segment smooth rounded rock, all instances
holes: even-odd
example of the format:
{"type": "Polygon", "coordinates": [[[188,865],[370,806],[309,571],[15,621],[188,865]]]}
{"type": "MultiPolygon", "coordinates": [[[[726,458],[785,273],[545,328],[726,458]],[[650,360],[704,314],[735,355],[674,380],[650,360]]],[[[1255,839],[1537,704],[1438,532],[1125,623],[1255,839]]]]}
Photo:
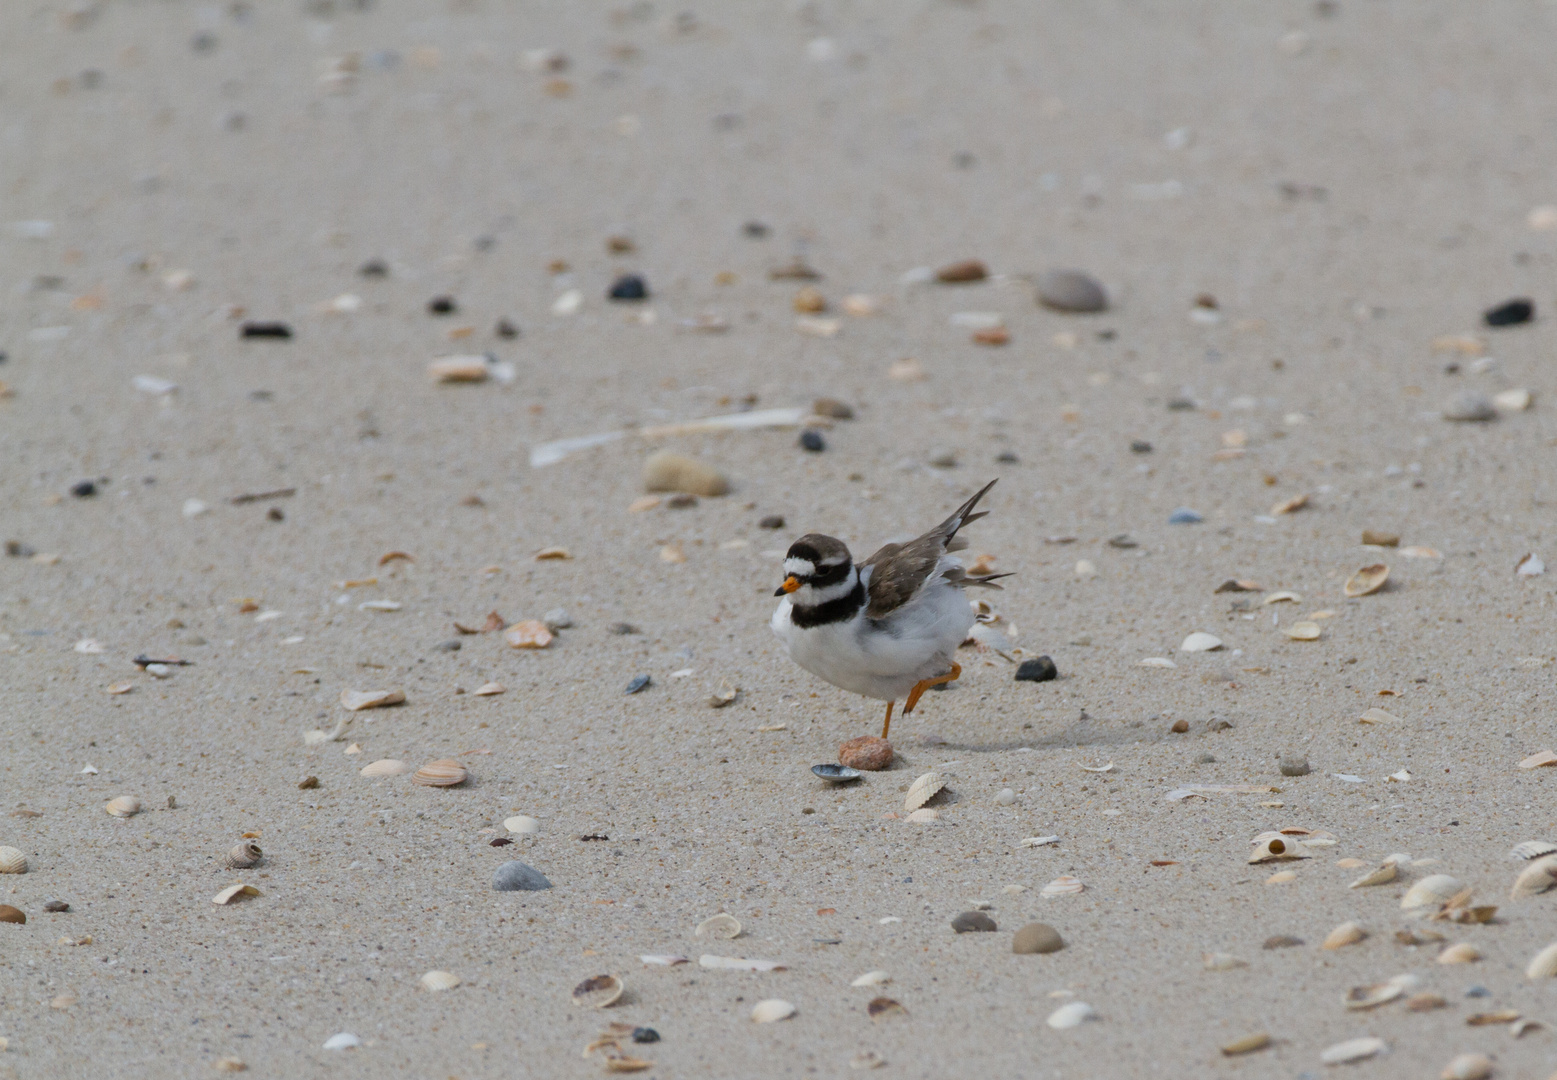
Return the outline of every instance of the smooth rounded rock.
{"type": "Polygon", "coordinates": [[[524,862],[514,860],[502,864],[494,874],[492,886],[494,891],[537,891],[549,889],[553,886],[545,876],[524,862]]]}
{"type": "Polygon", "coordinates": [[[1107,294],[1103,286],[1088,274],[1074,270],[1049,270],[1040,275],[1036,283],[1038,303],[1057,311],[1080,313],[1104,312],[1108,306],[1107,294]]]}
{"type": "Polygon", "coordinates": [[[1483,317],[1485,324],[1490,327],[1503,327],[1530,322],[1534,317],[1535,311],[1533,302],[1527,298],[1517,298],[1494,307],[1484,312],[1483,317]]]}
{"type": "Polygon", "coordinates": [[[1012,946],[1013,953],[1022,955],[1033,954],[1045,954],[1058,951],[1064,947],[1064,942],[1057,930],[1047,924],[1039,923],[1030,923],[1018,930],[1014,936],[1012,946]]]}
{"type": "Polygon", "coordinates": [[[640,275],[632,274],[626,274],[617,278],[608,291],[608,300],[634,302],[648,299],[649,291],[645,281],[640,275]]]}
{"type": "Polygon", "coordinates": [[[956,933],[979,932],[992,932],[998,930],[995,921],[982,911],[968,911],[957,915],[951,922],[951,927],[956,933]]]}
{"type": "Polygon", "coordinates": [[[1475,391],[1467,391],[1458,395],[1445,406],[1442,413],[1444,419],[1456,422],[1488,422],[1496,419],[1497,411],[1491,399],[1485,394],[1475,391]]]}
{"type": "Polygon", "coordinates": [[[889,741],[873,736],[861,736],[844,742],[839,748],[838,755],[839,763],[850,768],[866,771],[878,771],[886,768],[893,759],[893,749],[889,741]]]}
{"type": "Polygon", "coordinates": [[[646,458],[643,465],[643,477],[645,488],[650,492],[680,492],[709,497],[725,495],[731,489],[728,480],[716,469],[695,458],[670,451],[659,451],[646,458]]]}
{"type": "Polygon", "coordinates": [[[1172,511],[1168,519],[1168,524],[1195,524],[1202,523],[1204,519],[1202,514],[1188,507],[1179,507],[1172,511]]]}
{"type": "Polygon", "coordinates": [[[1311,770],[1305,755],[1281,755],[1278,760],[1279,769],[1282,775],[1291,777],[1307,775],[1311,770]]]}
{"type": "Polygon", "coordinates": [[[1022,661],[1017,668],[1015,674],[1015,681],[1030,681],[1037,682],[1052,681],[1058,677],[1057,667],[1052,659],[1046,655],[1031,659],[1022,661]]]}

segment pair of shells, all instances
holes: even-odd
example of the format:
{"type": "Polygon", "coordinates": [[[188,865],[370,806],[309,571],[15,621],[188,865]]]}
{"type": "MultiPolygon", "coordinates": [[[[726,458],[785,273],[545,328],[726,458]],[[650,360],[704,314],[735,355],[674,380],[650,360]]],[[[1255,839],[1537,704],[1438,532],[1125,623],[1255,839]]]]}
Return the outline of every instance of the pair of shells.
{"type": "Polygon", "coordinates": [[[6,846],[0,846],[0,873],[9,874],[17,874],[26,873],[28,869],[28,864],[24,853],[17,848],[6,846]]]}
{"type": "Polygon", "coordinates": [[[234,846],[226,855],[225,864],[229,869],[247,869],[257,864],[263,856],[261,848],[251,840],[246,840],[234,846]]]}
{"type": "Polygon", "coordinates": [[[905,799],[904,809],[909,812],[916,811],[946,787],[945,782],[933,771],[921,775],[912,783],[905,799]]]}
{"type": "Polygon", "coordinates": [[[1399,906],[1404,910],[1417,910],[1430,907],[1441,907],[1456,899],[1465,889],[1464,884],[1449,875],[1437,874],[1425,878],[1413,885],[1402,898],[1399,906]]]}
{"type": "Polygon", "coordinates": [[[105,810],[109,815],[119,818],[127,818],[139,812],[141,808],[141,803],[137,798],[130,796],[121,796],[110,800],[105,805],[105,810]]]}

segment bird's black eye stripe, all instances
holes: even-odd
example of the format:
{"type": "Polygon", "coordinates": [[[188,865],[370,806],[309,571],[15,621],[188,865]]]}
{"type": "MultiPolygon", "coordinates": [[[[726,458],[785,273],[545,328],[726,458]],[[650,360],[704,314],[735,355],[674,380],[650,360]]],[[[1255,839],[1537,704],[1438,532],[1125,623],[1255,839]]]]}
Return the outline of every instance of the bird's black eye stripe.
{"type": "Polygon", "coordinates": [[[820,561],[820,555],[811,545],[797,542],[791,546],[787,553],[787,559],[802,559],[816,566],[820,561]]]}
{"type": "Polygon", "coordinates": [[[820,566],[807,582],[814,587],[825,587],[845,580],[851,566],[848,560],[831,566],[820,566]]]}

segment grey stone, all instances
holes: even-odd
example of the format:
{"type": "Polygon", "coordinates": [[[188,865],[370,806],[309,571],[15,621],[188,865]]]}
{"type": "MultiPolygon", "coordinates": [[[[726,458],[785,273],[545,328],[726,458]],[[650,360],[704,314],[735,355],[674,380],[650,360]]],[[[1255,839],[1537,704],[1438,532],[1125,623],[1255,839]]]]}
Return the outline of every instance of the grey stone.
{"type": "Polygon", "coordinates": [[[1039,923],[1030,923],[1018,930],[1013,938],[1012,951],[1016,954],[1044,954],[1058,951],[1064,947],[1064,942],[1057,930],[1047,924],[1039,923]]]}
{"type": "Polygon", "coordinates": [[[1496,419],[1497,413],[1493,403],[1487,395],[1474,391],[1464,391],[1447,404],[1442,413],[1444,419],[1459,422],[1488,422],[1496,419]]]}
{"type": "Polygon", "coordinates": [[[1074,270],[1049,270],[1040,275],[1036,284],[1038,300],[1040,304],[1058,311],[1082,313],[1100,312],[1108,308],[1108,298],[1103,286],[1088,274],[1074,270]]]}
{"type": "Polygon", "coordinates": [[[1283,776],[1300,776],[1307,775],[1311,770],[1305,755],[1281,755],[1278,760],[1279,770],[1283,776]]]}
{"type": "Polygon", "coordinates": [[[994,920],[987,915],[980,911],[968,911],[960,914],[951,921],[951,926],[956,933],[974,932],[992,932],[998,929],[994,920]]]}
{"type": "Polygon", "coordinates": [[[501,865],[494,874],[492,887],[494,891],[537,891],[549,889],[553,886],[546,877],[534,868],[519,860],[512,860],[501,865]]]}

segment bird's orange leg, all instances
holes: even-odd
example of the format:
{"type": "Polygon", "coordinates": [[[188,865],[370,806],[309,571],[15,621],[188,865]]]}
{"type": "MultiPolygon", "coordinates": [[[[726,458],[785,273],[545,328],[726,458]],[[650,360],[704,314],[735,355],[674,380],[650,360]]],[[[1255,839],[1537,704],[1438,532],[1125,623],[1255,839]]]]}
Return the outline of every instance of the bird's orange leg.
{"type": "Polygon", "coordinates": [[[886,740],[892,717],[893,708],[896,702],[889,702],[886,711],[881,739],[886,740]]]}
{"type": "Polygon", "coordinates": [[[907,699],[903,712],[905,716],[912,712],[924,691],[931,687],[955,681],[960,677],[961,671],[960,665],[953,661],[951,671],[937,678],[921,681],[914,686],[907,699]]]}

